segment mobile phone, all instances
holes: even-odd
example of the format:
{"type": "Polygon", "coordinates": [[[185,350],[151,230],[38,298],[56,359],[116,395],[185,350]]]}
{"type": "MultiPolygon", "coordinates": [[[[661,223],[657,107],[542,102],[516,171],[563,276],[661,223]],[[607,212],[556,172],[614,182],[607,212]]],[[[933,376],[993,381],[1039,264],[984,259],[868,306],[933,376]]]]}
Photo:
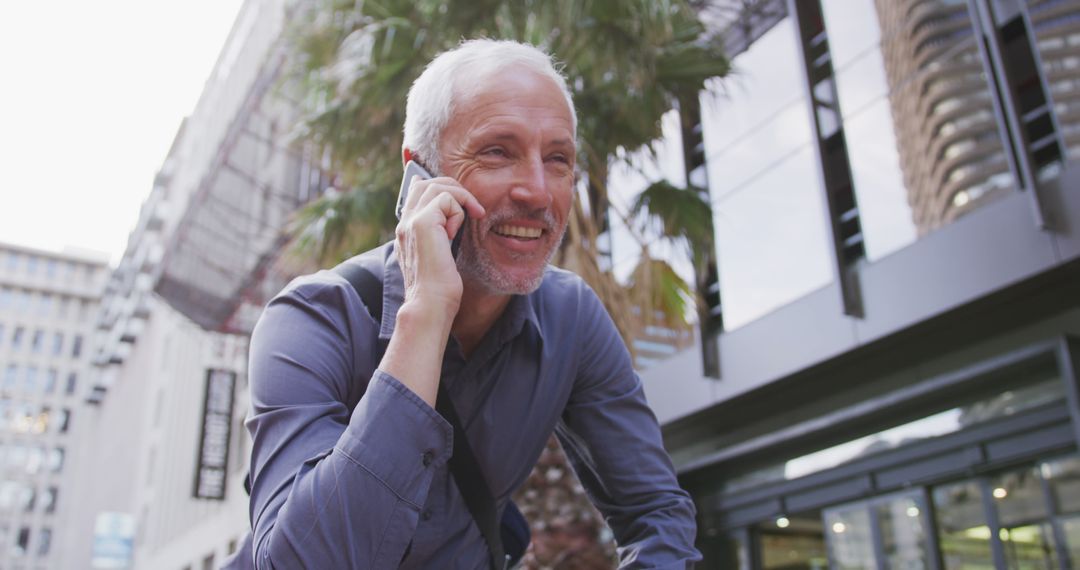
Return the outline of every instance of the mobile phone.
{"type": "MultiPolygon", "coordinates": [[[[400,220],[407,197],[412,178],[417,175],[423,180],[434,178],[425,168],[415,161],[409,160],[406,164],[395,211],[396,217],[400,220]]],[[[451,253],[456,260],[460,249],[460,244],[468,218],[466,213],[462,223],[455,235],[451,243],[451,253]]]]}

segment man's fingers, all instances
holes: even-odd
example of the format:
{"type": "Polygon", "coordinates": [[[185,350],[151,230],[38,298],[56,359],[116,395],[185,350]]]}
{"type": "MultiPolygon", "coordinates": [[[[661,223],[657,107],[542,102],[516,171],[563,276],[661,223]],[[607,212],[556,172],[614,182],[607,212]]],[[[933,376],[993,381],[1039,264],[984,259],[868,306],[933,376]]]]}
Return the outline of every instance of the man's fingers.
{"type": "Polygon", "coordinates": [[[487,212],[475,197],[452,178],[441,177],[429,180],[419,180],[415,177],[410,187],[410,192],[406,202],[405,212],[419,210],[438,196],[449,194],[468,214],[477,218],[482,218],[487,212]]]}

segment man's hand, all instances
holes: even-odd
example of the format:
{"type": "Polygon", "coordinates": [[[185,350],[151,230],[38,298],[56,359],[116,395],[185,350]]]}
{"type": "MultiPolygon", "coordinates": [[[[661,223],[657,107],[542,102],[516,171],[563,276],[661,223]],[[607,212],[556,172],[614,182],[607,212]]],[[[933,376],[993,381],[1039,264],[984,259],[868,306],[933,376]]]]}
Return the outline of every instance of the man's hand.
{"type": "Polygon", "coordinates": [[[380,365],[381,369],[395,377],[434,408],[443,356],[452,325],[460,305],[463,284],[450,248],[452,239],[465,220],[465,211],[478,220],[486,213],[476,198],[452,178],[442,177],[426,180],[414,176],[396,231],[396,249],[405,287],[405,299],[398,313],[394,332],[380,365]]]}
{"type": "Polygon", "coordinates": [[[405,302],[420,305],[427,311],[437,311],[452,321],[456,315],[462,292],[462,282],[450,249],[450,243],[465,221],[465,211],[478,220],[486,214],[475,197],[452,178],[442,177],[426,180],[414,177],[410,183],[409,193],[396,232],[398,258],[405,284],[405,302]]]}

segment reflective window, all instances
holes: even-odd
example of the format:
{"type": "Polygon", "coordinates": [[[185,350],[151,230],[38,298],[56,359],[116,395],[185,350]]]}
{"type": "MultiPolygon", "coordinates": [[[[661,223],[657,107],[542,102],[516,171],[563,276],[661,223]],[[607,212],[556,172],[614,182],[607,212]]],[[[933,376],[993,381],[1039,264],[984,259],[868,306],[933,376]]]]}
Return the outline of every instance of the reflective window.
{"type": "Polygon", "coordinates": [[[994,568],[993,558],[990,541],[991,534],[984,511],[980,486],[975,480],[934,488],[933,496],[938,534],[938,540],[944,570],[964,570],[976,568],[994,568]]]}
{"type": "Polygon", "coordinates": [[[41,352],[41,349],[44,342],[44,331],[39,329],[34,334],[32,338],[31,345],[31,352],[36,354],[41,352]]]}
{"type": "MultiPolygon", "coordinates": [[[[781,516],[781,528],[772,523],[769,529],[763,529],[758,535],[762,570],[781,570],[792,569],[823,570],[829,567],[825,543],[821,530],[822,524],[819,517],[808,520],[797,517],[786,518],[781,516]]],[[[715,566],[719,568],[735,568],[735,566],[715,566]]]]}
{"type": "Polygon", "coordinates": [[[27,366],[25,373],[24,390],[28,393],[35,391],[37,387],[37,378],[38,368],[35,366],[27,366]]]}
{"type": "Polygon", "coordinates": [[[1068,160],[1080,160],[1080,60],[1076,55],[1080,49],[1080,8],[1077,4],[1058,0],[1028,0],[1030,18],[1039,55],[1053,102],[1055,113],[1068,160]]]}
{"type": "Polygon", "coordinates": [[[823,0],[823,5],[844,128],[869,260],[876,260],[915,241],[916,236],[928,233],[1013,187],[993,110],[989,84],[984,73],[966,2],[921,2],[916,10],[909,2],[875,2],[871,0],[823,0]]]}
{"type": "Polygon", "coordinates": [[[38,534],[38,539],[37,556],[44,557],[48,555],[51,547],[52,531],[47,527],[41,529],[38,534]]]}
{"type": "Polygon", "coordinates": [[[49,454],[48,463],[48,467],[51,472],[60,472],[63,467],[65,454],[64,449],[60,447],[53,448],[49,454]]]}
{"type": "Polygon", "coordinates": [[[1062,520],[1062,527],[1066,542],[1067,542],[1066,549],[1068,553],[1072,568],[1080,568],[1080,516],[1074,516],[1062,520]]]}
{"type": "Polygon", "coordinates": [[[54,486],[50,486],[45,492],[42,499],[42,510],[46,513],[54,513],[57,507],[58,493],[58,488],[54,486]]]}
{"type": "Polygon", "coordinates": [[[825,530],[828,541],[830,557],[832,568],[840,570],[860,570],[878,568],[874,550],[874,545],[869,512],[863,507],[846,510],[832,510],[825,513],[825,530]]]}
{"type": "Polygon", "coordinates": [[[6,390],[13,390],[17,384],[17,378],[19,370],[18,365],[14,364],[8,364],[5,370],[3,388],[6,390]]]}
{"type": "Polygon", "coordinates": [[[991,478],[989,483],[1000,527],[999,535],[1009,569],[1020,569],[1057,568],[1056,555],[1053,540],[1053,531],[1047,519],[1049,512],[1039,475],[1039,470],[1035,468],[1026,468],[1001,474],[991,478]]]}
{"type": "Polygon", "coordinates": [[[77,374],[74,372],[70,372],[68,376],[66,384],[65,392],[67,395],[71,395],[75,393],[77,382],[77,374]]]}
{"type": "Polygon", "coordinates": [[[56,332],[53,336],[52,354],[58,356],[62,353],[63,344],[64,336],[62,332],[56,332]]]}
{"type": "Polygon", "coordinates": [[[930,568],[930,556],[923,514],[916,497],[910,496],[901,496],[885,500],[877,504],[873,512],[877,519],[881,534],[881,539],[885,568],[892,570],[924,570],[930,568]]]}
{"type": "Polygon", "coordinates": [[[1064,459],[1044,463],[1039,467],[1043,477],[1049,482],[1052,494],[1056,502],[1058,513],[1080,513],[1080,457],[1071,457],[1064,459]]]}
{"type": "Polygon", "coordinates": [[[737,72],[715,87],[716,94],[702,95],[702,119],[719,263],[719,277],[726,328],[737,328],[832,281],[830,243],[823,195],[810,123],[801,61],[790,17],[775,26],[732,62],[737,72]]]}
{"type": "Polygon", "coordinates": [[[53,393],[56,389],[58,378],[58,371],[55,369],[49,369],[46,374],[45,382],[43,388],[43,392],[47,394],[53,393]]]}
{"type": "Polygon", "coordinates": [[[1065,395],[1063,383],[1057,377],[1040,381],[1031,377],[1016,378],[1024,387],[1006,390],[994,396],[985,398],[825,449],[787,460],[782,468],[772,465],[733,477],[724,484],[724,492],[731,492],[773,481],[797,478],[918,441],[953,433],[976,425],[1064,399],[1065,395]]]}
{"type": "Polygon", "coordinates": [[[23,327],[16,327],[13,334],[11,342],[11,346],[13,350],[17,350],[21,347],[25,331],[23,327]]]}
{"type": "Polygon", "coordinates": [[[13,548],[13,554],[17,556],[25,555],[29,547],[30,539],[30,527],[24,526],[19,529],[14,547],[13,548]]]}

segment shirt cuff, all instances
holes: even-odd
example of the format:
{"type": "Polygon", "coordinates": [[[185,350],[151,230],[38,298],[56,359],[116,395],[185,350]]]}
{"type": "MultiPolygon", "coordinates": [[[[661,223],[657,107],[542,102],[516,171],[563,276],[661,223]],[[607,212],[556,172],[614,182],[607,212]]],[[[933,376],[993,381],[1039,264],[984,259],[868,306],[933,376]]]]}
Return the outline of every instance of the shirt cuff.
{"type": "Polygon", "coordinates": [[[391,375],[381,370],[376,370],[365,393],[353,411],[349,425],[337,446],[340,451],[379,479],[403,499],[419,507],[425,502],[431,475],[430,471],[445,465],[453,452],[453,429],[446,420],[416,394],[391,375]]]}

